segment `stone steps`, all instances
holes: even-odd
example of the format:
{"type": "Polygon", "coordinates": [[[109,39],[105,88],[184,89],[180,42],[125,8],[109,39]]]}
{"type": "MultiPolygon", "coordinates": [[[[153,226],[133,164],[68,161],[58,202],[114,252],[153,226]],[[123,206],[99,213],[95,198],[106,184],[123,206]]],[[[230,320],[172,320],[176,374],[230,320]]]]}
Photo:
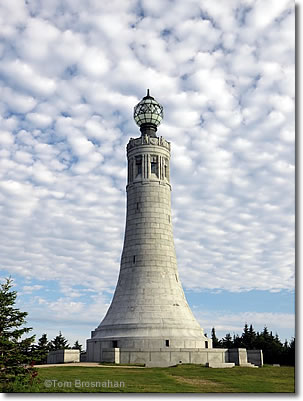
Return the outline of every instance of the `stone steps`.
{"type": "Polygon", "coordinates": [[[230,363],[214,362],[208,362],[207,364],[206,362],[206,367],[213,368],[230,368],[235,367],[235,363],[230,363]]]}
{"type": "MultiPolygon", "coordinates": [[[[206,362],[206,367],[213,368],[230,368],[235,367],[235,363],[231,362],[227,363],[217,362],[208,362],[207,364],[206,362]]],[[[242,367],[257,368],[259,367],[251,363],[242,363],[238,366],[242,367]]]]}
{"type": "Polygon", "coordinates": [[[248,367],[253,368],[257,368],[259,367],[251,363],[242,363],[241,362],[240,367],[248,367]]]}

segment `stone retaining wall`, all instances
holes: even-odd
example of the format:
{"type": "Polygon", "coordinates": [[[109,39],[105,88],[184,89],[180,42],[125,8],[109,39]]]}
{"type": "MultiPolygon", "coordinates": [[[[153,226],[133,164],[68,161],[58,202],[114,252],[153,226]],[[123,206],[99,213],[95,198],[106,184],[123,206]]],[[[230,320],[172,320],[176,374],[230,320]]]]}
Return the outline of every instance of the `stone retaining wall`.
{"type": "Polygon", "coordinates": [[[162,348],[150,350],[138,349],[100,348],[100,361],[106,362],[126,364],[143,364],[147,367],[161,367],[172,366],[183,363],[200,364],[208,366],[211,364],[216,364],[224,366],[224,364],[231,363],[240,366],[248,366],[249,362],[259,366],[263,365],[262,350],[255,350],[251,352],[244,349],[234,349],[230,350],[217,348],[203,349],[198,349],[194,348],[166,349],[162,348]],[[249,352],[250,357],[247,356],[249,352]]]}

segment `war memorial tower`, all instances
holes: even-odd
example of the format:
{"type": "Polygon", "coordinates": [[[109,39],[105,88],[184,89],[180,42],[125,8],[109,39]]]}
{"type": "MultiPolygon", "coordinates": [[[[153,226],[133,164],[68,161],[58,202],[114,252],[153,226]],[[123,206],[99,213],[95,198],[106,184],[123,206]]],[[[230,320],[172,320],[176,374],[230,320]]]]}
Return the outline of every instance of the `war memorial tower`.
{"type": "Polygon", "coordinates": [[[87,361],[97,361],[127,363],[143,363],[147,366],[167,366],[178,363],[206,363],[212,360],[222,363],[227,362],[224,350],[212,349],[212,341],[204,335],[203,330],[195,318],[186,300],[179,277],[174,244],[171,211],[170,156],[170,143],[163,138],[156,135],[158,127],[163,117],[163,107],[148,92],[146,96],[134,107],[134,118],[141,131],[141,137],[131,138],[127,146],[128,174],[127,189],[127,209],[125,233],[119,276],[113,299],[105,317],[100,324],[91,334],[91,339],[87,340],[87,361]]]}

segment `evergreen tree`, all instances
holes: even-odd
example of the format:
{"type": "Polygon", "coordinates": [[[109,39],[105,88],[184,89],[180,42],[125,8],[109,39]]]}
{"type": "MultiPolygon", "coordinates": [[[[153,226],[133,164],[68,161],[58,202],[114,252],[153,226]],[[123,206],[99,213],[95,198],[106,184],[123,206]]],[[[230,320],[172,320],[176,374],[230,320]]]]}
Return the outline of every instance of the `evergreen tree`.
{"type": "Polygon", "coordinates": [[[286,339],[282,347],[281,358],[280,363],[284,365],[288,365],[290,364],[288,358],[289,360],[289,350],[290,348],[287,340],[286,339]]]}
{"type": "Polygon", "coordinates": [[[238,334],[236,336],[234,333],[233,340],[233,348],[239,348],[243,347],[242,341],[242,337],[241,339],[238,334]]]}
{"type": "Polygon", "coordinates": [[[47,335],[45,332],[38,341],[38,347],[39,349],[43,349],[48,351],[49,345],[48,347],[48,342],[47,335]]]}
{"type": "Polygon", "coordinates": [[[247,349],[256,349],[256,333],[254,329],[253,328],[252,323],[248,328],[248,324],[246,322],[245,324],[241,338],[242,339],[238,342],[241,343],[241,347],[243,347],[247,349]]]}
{"type": "Polygon", "coordinates": [[[262,333],[256,332],[254,346],[255,349],[262,349],[263,342],[263,338],[261,334],[262,333]]]}
{"type": "MultiPolygon", "coordinates": [[[[278,334],[273,335],[272,330],[270,333],[266,325],[262,332],[255,332],[251,323],[249,327],[246,322],[241,337],[237,334],[234,334],[232,339],[229,332],[219,343],[225,348],[235,348],[258,349],[263,350],[263,359],[265,364],[279,363],[280,364],[294,366],[295,364],[295,341],[294,337],[289,344],[286,339],[283,345],[280,340],[278,334]]],[[[215,332],[212,330],[212,338],[215,337],[215,332]]]]}
{"type": "Polygon", "coordinates": [[[292,338],[291,343],[290,341],[288,356],[287,361],[289,365],[294,366],[295,366],[295,338],[292,338]]]}
{"type": "Polygon", "coordinates": [[[82,346],[83,345],[79,344],[78,340],[74,343],[74,347],[73,345],[72,349],[78,349],[80,352],[81,354],[82,350],[82,346]]]}
{"type": "Polygon", "coordinates": [[[11,290],[13,283],[12,279],[8,278],[6,282],[0,285],[0,383],[3,387],[3,391],[10,391],[15,380],[17,380],[25,383],[35,376],[36,372],[30,365],[31,361],[30,351],[33,341],[34,343],[35,335],[21,340],[21,337],[30,332],[33,328],[23,327],[26,323],[25,317],[29,314],[26,312],[22,312],[15,307],[17,292],[11,290]]]}
{"type": "Polygon", "coordinates": [[[211,331],[211,338],[212,340],[213,348],[217,348],[221,347],[221,343],[216,336],[215,330],[214,326],[211,331]]]}
{"type": "Polygon", "coordinates": [[[282,345],[277,334],[274,338],[273,333],[268,331],[267,327],[265,326],[259,338],[259,344],[258,344],[260,348],[263,351],[264,363],[280,363],[283,359],[282,345]]]}
{"type": "Polygon", "coordinates": [[[249,328],[249,345],[248,349],[256,349],[255,342],[256,344],[256,333],[254,329],[253,328],[252,323],[249,328]]]}
{"type": "Polygon", "coordinates": [[[245,324],[241,338],[242,347],[247,348],[248,350],[250,340],[249,329],[247,323],[245,323],[245,324]]]}
{"type": "Polygon", "coordinates": [[[261,334],[263,338],[264,341],[266,342],[270,341],[270,336],[269,332],[267,328],[267,326],[264,326],[263,332],[261,334]]]}
{"type": "Polygon", "coordinates": [[[233,341],[231,336],[230,333],[227,333],[225,337],[226,338],[221,339],[223,348],[233,348],[233,341]]]}
{"type": "Polygon", "coordinates": [[[70,347],[68,343],[68,340],[64,338],[60,330],[59,335],[58,335],[49,343],[50,347],[50,350],[53,351],[65,349],[70,349],[70,347]]]}
{"type": "Polygon", "coordinates": [[[50,346],[47,338],[47,334],[45,333],[43,334],[42,335],[40,339],[39,337],[38,344],[34,347],[33,354],[33,360],[34,358],[36,364],[42,364],[47,362],[47,355],[50,350],[50,346]]]}

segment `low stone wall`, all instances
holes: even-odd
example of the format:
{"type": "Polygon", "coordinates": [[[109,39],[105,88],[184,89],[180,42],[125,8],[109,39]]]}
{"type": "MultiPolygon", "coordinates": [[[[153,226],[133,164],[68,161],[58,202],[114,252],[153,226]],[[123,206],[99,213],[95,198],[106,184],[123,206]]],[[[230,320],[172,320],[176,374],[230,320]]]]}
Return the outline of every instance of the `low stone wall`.
{"type": "Polygon", "coordinates": [[[53,351],[49,352],[47,356],[47,363],[50,364],[65,363],[76,362],[80,362],[80,351],[78,350],[71,350],[63,349],[65,350],[61,350],[53,351]]]}
{"type": "Polygon", "coordinates": [[[126,364],[143,364],[148,367],[160,367],[171,366],[183,363],[201,364],[205,365],[210,362],[224,363],[228,362],[228,349],[181,349],[170,349],[172,350],[165,349],[143,350],[125,349],[113,348],[111,349],[103,349],[101,358],[103,362],[108,362],[126,364]]]}
{"type": "Polygon", "coordinates": [[[93,362],[105,362],[127,364],[143,364],[147,367],[166,367],[184,363],[199,364],[207,366],[218,366],[225,367],[229,364],[234,364],[240,366],[249,366],[253,364],[257,366],[263,366],[262,350],[247,351],[245,348],[229,349],[212,348],[208,349],[187,348],[171,349],[163,348],[148,350],[144,349],[122,348],[102,348],[100,343],[96,343],[96,349],[90,349],[90,354],[87,360],[93,362]]]}

